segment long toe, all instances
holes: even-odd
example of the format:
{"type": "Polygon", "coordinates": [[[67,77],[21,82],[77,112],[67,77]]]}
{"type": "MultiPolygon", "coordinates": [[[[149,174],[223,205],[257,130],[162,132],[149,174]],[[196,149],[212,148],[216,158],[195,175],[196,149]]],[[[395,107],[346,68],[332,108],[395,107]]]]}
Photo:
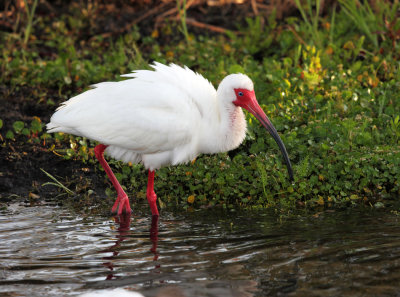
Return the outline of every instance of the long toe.
{"type": "Polygon", "coordinates": [[[118,196],[111,210],[112,215],[113,214],[116,214],[117,212],[118,205],[120,204],[121,200],[122,199],[118,196]]]}
{"type": "Polygon", "coordinates": [[[125,196],[120,199],[120,201],[118,211],[118,215],[121,215],[123,213],[130,214],[131,212],[132,211],[130,206],[129,199],[127,196],[125,196]]]}

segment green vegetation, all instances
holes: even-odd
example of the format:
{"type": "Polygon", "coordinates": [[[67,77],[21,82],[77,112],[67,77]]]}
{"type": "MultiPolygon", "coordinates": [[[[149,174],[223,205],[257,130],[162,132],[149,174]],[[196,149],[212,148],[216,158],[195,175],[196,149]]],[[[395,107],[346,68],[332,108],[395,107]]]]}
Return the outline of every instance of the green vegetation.
{"type": "MultiPolygon", "coordinates": [[[[300,17],[289,17],[281,22],[275,21],[273,13],[264,23],[261,18],[247,19],[247,26],[237,26],[241,34],[232,33],[208,36],[206,32],[194,35],[186,27],[185,1],[178,1],[181,24],[169,23],[148,36],[142,36],[136,26],[130,32],[114,38],[94,36],[87,41],[78,33],[88,27],[86,14],[74,6],[57,20],[44,16],[36,16],[32,27],[32,16],[36,8],[27,8],[28,22],[20,34],[2,34],[0,45],[1,72],[0,84],[6,86],[9,96],[27,88],[34,101],[47,106],[49,116],[60,102],[81,92],[90,85],[105,80],[120,80],[119,75],[146,66],[153,60],[165,63],[172,62],[191,67],[209,79],[216,86],[225,75],[236,72],[246,73],[253,79],[258,100],[282,137],[294,166],[295,182],[289,183],[286,169],[276,144],[254,117],[248,114],[248,137],[238,149],[230,153],[199,156],[193,164],[164,168],[156,172],[155,188],[161,206],[187,208],[220,205],[227,208],[264,206],[288,208],[321,206],[334,207],[363,204],[380,206],[399,198],[400,189],[400,45],[399,1],[376,1],[373,8],[366,1],[361,4],[355,0],[340,0],[336,9],[323,16],[319,12],[319,1],[300,7],[300,17]],[[175,33],[180,27],[186,39],[181,40],[175,33]],[[173,42],[161,42],[166,37],[173,42]]],[[[94,142],[78,137],[61,134],[50,135],[45,132],[43,120],[37,117],[29,121],[16,119],[9,123],[2,114],[0,122],[0,140],[4,148],[9,143],[27,142],[46,149],[42,152],[58,158],[73,159],[99,168],[93,153],[94,142]]],[[[145,199],[147,177],[142,166],[110,161],[118,177],[132,198],[145,199]]],[[[70,194],[62,183],[56,180],[60,190],[70,194]]],[[[106,193],[114,198],[115,193],[111,185],[106,193]]]]}
{"type": "Polygon", "coordinates": [[[47,175],[53,182],[48,182],[42,185],[42,186],[51,185],[58,187],[64,190],[67,194],[71,195],[75,195],[73,194],[75,193],[66,187],[53,176],[44,170],[42,169],[40,170],[47,175]]]}

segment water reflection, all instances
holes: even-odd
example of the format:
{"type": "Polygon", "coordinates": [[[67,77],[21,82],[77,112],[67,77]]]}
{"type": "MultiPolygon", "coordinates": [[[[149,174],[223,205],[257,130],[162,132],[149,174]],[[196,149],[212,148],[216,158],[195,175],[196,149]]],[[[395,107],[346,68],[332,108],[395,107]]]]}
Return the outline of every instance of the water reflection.
{"type": "MultiPolygon", "coordinates": [[[[150,239],[152,243],[151,251],[154,255],[153,261],[157,261],[159,255],[157,251],[158,237],[158,232],[159,216],[155,215],[153,215],[152,218],[152,220],[150,232],[150,239]]],[[[161,265],[157,264],[156,263],[154,271],[155,270],[161,267],[159,266],[161,265]]]]}
{"type": "MultiPolygon", "coordinates": [[[[106,276],[106,280],[111,280],[117,278],[114,272],[114,266],[113,261],[120,253],[121,247],[121,243],[132,235],[131,226],[131,214],[123,214],[112,217],[116,225],[118,225],[117,232],[115,235],[115,243],[111,246],[105,249],[98,251],[99,254],[105,253],[106,254],[112,254],[108,256],[104,256],[101,258],[107,262],[102,263],[102,265],[110,270],[110,273],[106,276]]],[[[149,233],[150,235],[150,241],[153,243],[150,250],[154,255],[153,261],[157,261],[158,257],[157,247],[158,241],[158,226],[159,216],[152,216],[151,228],[149,233]]],[[[161,267],[159,264],[155,264],[154,271],[161,267]]]]}
{"type": "Polygon", "coordinates": [[[118,233],[116,235],[116,239],[115,243],[111,246],[105,249],[98,252],[99,253],[111,253],[111,255],[102,257],[102,259],[108,261],[103,263],[103,266],[107,267],[110,271],[106,278],[108,281],[116,277],[113,273],[114,269],[113,261],[112,261],[115,257],[119,255],[119,249],[121,245],[121,242],[125,240],[130,233],[131,214],[124,214],[122,215],[113,217],[115,223],[119,225],[117,229],[118,233]]]}
{"type": "Polygon", "coordinates": [[[85,218],[72,214],[66,209],[51,206],[25,207],[17,205],[6,211],[0,211],[0,296],[7,296],[45,296],[68,296],[102,289],[124,288],[140,292],[147,297],[155,296],[165,288],[179,289],[186,297],[217,296],[349,296],[394,296],[399,294],[400,272],[400,246],[399,217],[396,212],[351,209],[343,212],[321,212],[318,217],[298,217],[281,221],[274,213],[245,211],[232,213],[209,210],[190,213],[175,214],[164,212],[162,217],[148,217],[146,212],[136,211],[134,216],[110,218],[102,217],[85,218]]]}

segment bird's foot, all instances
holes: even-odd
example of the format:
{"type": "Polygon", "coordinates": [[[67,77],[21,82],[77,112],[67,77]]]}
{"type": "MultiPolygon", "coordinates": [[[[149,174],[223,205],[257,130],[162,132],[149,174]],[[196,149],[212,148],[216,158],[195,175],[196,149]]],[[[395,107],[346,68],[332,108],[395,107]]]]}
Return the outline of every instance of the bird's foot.
{"type": "Polygon", "coordinates": [[[129,203],[129,199],[127,195],[126,194],[122,196],[118,196],[112,208],[111,212],[114,214],[120,215],[123,213],[127,214],[131,214],[132,211],[129,203]],[[118,212],[117,210],[118,208],[118,212]]]}
{"type": "Polygon", "coordinates": [[[147,197],[149,205],[151,209],[152,215],[155,216],[159,216],[159,214],[156,202],[157,201],[157,197],[154,191],[150,192],[147,192],[147,197]]]}

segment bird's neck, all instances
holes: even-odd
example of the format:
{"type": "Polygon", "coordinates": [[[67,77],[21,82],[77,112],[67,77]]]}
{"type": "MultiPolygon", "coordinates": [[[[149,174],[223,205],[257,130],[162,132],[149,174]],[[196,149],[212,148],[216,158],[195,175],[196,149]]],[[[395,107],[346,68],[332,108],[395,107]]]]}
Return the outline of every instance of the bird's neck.
{"type": "Polygon", "coordinates": [[[244,114],[241,108],[229,103],[231,106],[219,106],[219,110],[217,110],[217,115],[213,117],[215,121],[205,132],[206,139],[207,146],[202,149],[202,153],[214,153],[225,152],[236,148],[243,142],[246,132],[246,122],[244,114]]]}
{"type": "Polygon", "coordinates": [[[228,151],[237,148],[243,141],[245,137],[246,133],[247,124],[245,118],[242,108],[235,106],[229,114],[229,118],[227,127],[221,131],[221,134],[225,135],[225,146],[223,151],[228,151]]]}

